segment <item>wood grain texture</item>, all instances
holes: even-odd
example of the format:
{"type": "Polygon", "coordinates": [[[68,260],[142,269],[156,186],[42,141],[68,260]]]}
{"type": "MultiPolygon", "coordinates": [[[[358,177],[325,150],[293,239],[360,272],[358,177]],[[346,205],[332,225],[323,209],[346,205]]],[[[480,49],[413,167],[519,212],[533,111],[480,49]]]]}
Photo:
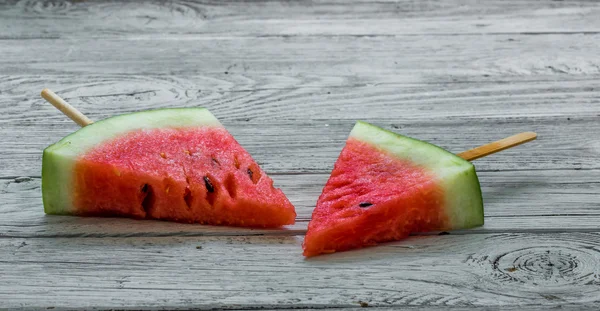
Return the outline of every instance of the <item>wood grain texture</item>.
{"type": "Polygon", "coordinates": [[[472,35],[504,33],[533,34],[557,32],[564,33],[587,33],[600,31],[599,10],[593,1],[576,1],[560,2],[527,0],[495,1],[420,1],[416,0],[394,1],[315,1],[310,3],[291,1],[278,2],[270,1],[168,1],[121,2],[115,1],[46,1],[24,0],[20,1],[9,1],[0,6],[0,28],[9,31],[0,38],[7,40],[38,38],[56,38],[121,36],[131,34],[197,34],[205,36],[245,36],[249,37],[272,36],[394,36],[442,34],[449,35],[465,34],[472,35]]]}
{"type": "MultiPolygon", "coordinates": [[[[258,230],[179,224],[153,221],[140,221],[124,219],[67,217],[61,216],[46,216],[43,212],[39,179],[24,177],[0,180],[0,199],[3,203],[0,207],[0,236],[23,237],[49,237],[160,236],[245,235],[300,235],[304,233],[315,203],[328,177],[326,174],[273,175],[275,182],[288,196],[297,209],[298,223],[283,230],[258,230]]],[[[457,231],[453,234],[476,234],[494,232],[514,232],[583,231],[600,230],[600,184],[597,178],[599,170],[582,170],[566,176],[564,171],[511,171],[483,172],[479,174],[484,196],[486,223],[484,227],[473,230],[457,231]]]]}
{"type": "Polygon", "coordinates": [[[22,239],[10,238],[0,239],[0,268],[5,284],[12,284],[0,290],[0,300],[5,308],[87,308],[94,306],[101,308],[208,308],[297,307],[358,307],[362,301],[371,306],[455,306],[459,307],[536,305],[549,307],[561,304],[585,304],[599,300],[600,235],[592,233],[549,234],[490,234],[463,236],[442,236],[414,237],[404,241],[361,250],[329,255],[306,260],[300,255],[301,238],[294,237],[231,237],[153,238],[22,239]]]}
{"type": "Polygon", "coordinates": [[[0,66],[3,75],[78,74],[196,75],[225,76],[229,74],[280,75],[311,75],[360,77],[377,75],[384,78],[390,76],[402,76],[416,82],[444,79],[449,80],[475,76],[481,78],[505,75],[552,75],[561,77],[567,75],[581,76],[598,75],[600,71],[600,57],[594,51],[598,51],[600,34],[559,34],[516,37],[509,34],[490,36],[453,36],[365,37],[260,37],[206,38],[193,34],[161,36],[148,35],[120,38],[93,38],[10,40],[0,46],[1,59],[0,66]],[[47,53],[48,46],[52,46],[52,53],[47,53]]]}
{"type": "MultiPolygon", "coordinates": [[[[519,170],[563,170],[566,178],[578,170],[600,169],[600,136],[588,133],[600,133],[600,117],[564,117],[556,118],[538,117],[518,117],[502,119],[476,119],[422,120],[361,118],[361,119],[395,132],[431,142],[456,153],[520,132],[533,130],[540,136],[536,141],[475,161],[478,171],[519,170]]],[[[224,124],[240,143],[269,174],[329,173],[356,120],[265,120],[223,120],[224,124]]],[[[54,122],[29,122],[21,124],[0,124],[0,135],[5,136],[0,153],[0,176],[40,176],[42,150],[79,127],[63,116],[62,120],[54,122]]],[[[92,119],[99,120],[92,115],[88,114],[92,119]]],[[[98,106],[95,110],[100,111],[102,106],[98,106]]],[[[62,115],[57,111],[54,115],[62,115]]]]}
{"type": "Polygon", "coordinates": [[[298,75],[294,76],[276,75],[271,76],[233,75],[229,74],[212,78],[208,76],[71,75],[13,76],[0,76],[0,124],[66,121],[63,117],[44,101],[38,94],[45,87],[49,87],[70,103],[95,119],[100,119],[126,112],[163,107],[206,106],[222,120],[243,121],[248,120],[348,120],[385,118],[399,120],[431,120],[461,118],[470,119],[551,116],[600,116],[600,100],[597,95],[600,77],[586,79],[570,76],[561,77],[537,76],[533,77],[502,76],[499,80],[476,77],[470,81],[445,81],[424,83],[395,76],[379,76],[373,80],[368,77],[298,75]]]}
{"type": "MultiPolygon", "coordinates": [[[[295,136],[306,135],[301,141],[318,141],[321,146],[328,137],[310,137],[317,131],[333,131],[326,126],[338,126],[332,139],[339,143],[344,140],[353,122],[360,119],[378,123],[395,131],[417,134],[422,124],[429,127],[438,120],[443,122],[438,127],[453,123],[469,123],[460,126],[476,130],[478,125],[487,128],[492,124],[503,134],[508,136],[520,131],[537,130],[557,120],[552,133],[541,132],[541,139],[555,136],[559,139],[569,139],[580,132],[560,136],[555,127],[564,127],[566,131],[591,124],[600,117],[600,104],[596,86],[600,80],[582,81],[559,81],[500,83],[496,82],[397,86],[355,87],[304,87],[251,91],[254,86],[248,85],[246,90],[218,91],[215,85],[199,88],[182,78],[169,83],[172,78],[112,77],[94,77],[85,84],[78,80],[90,79],[86,76],[76,80],[48,76],[41,78],[14,78],[0,79],[4,91],[0,96],[0,130],[7,138],[5,150],[9,151],[14,143],[21,143],[12,139],[24,126],[43,141],[33,149],[26,150],[26,153],[35,152],[78,128],[39,96],[39,88],[46,85],[58,88],[56,92],[92,119],[97,120],[123,113],[155,108],[203,106],[208,108],[243,142],[243,133],[236,129],[256,130],[255,135],[269,135],[270,126],[290,128],[297,126],[308,128],[290,133],[295,136]],[[577,118],[584,118],[583,123],[578,123],[577,118]]],[[[453,140],[459,137],[458,132],[448,132],[448,138],[424,136],[419,138],[432,139],[449,147],[459,143],[452,151],[459,152],[501,137],[484,137],[468,145],[453,140]]],[[[597,139],[594,135],[585,139],[597,139]]],[[[596,143],[591,142],[592,151],[596,143]]]]}
{"type": "Polygon", "coordinates": [[[545,310],[555,308],[566,310],[598,309],[600,300],[600,182],[600,93],[600,6],[596,1],[477,0],[321,1],[118,1],[0,0],[0,205],[0,309],[298,309],[331,308],[355,311],[362,308],[424,310],[545,310]],[[45,86],[52,89],[94,120],[151,108],[205,106],[211,110],[274,179],[298,208],[298,224],[282,230],[258,230],[118,219],[45,216],[42,210],[39,175],[42,149],[78,128],[38,96],[45,86]],[[518,132],[537,131],[537,141],[476,161],[486,205],[486,226],[472,230],[453,231],[449,235],[423,234],[379,247],[303,260],[300,245],[311,211],[353,123],[359,119],[460,152],[518,132]]]}

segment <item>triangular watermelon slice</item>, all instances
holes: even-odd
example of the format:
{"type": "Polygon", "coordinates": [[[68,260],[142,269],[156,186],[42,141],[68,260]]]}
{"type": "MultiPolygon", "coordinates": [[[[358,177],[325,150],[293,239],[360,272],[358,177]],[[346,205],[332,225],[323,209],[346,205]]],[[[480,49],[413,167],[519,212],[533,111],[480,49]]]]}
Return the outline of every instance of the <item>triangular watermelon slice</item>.
{"type": "Polygon", "coordinates": [[[294,208],[282,191],[273,187],[273,182],[244,149],[208,110],[201,108],[183,108],[179,109],[164,109],[133,113],[109,118],[84,127],[44,150],[42,174],[42,188],[45,211],[49,214],[105,216],[117,216],[158,219],[182,222],[257,227],[276,227],[294,223],[296,214],[294,208]]]}
{"type": "Polygon", "coordinates": [[[479,183],[473,164],[437,146],[393,133],[364,122],[358,122],[353,129],[319,198],[308,227],[303,246],[305,257],[362,247],[406,237],[412,232],[448,230],[475,227],[483,224],[483,202],[479,183]]]}

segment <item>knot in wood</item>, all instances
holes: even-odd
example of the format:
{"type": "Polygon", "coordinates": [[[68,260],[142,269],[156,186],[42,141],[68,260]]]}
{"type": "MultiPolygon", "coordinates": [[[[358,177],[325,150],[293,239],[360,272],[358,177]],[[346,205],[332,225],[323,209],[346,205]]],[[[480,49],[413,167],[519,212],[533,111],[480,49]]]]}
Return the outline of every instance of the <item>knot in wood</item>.
{"type": "Polygon", "coordinates": [[[527,284],[548,287],[560,286],[585,283],[596,283],[595,276],[596,272],[596,268],[599,263],[599,255],[595,250],[593,254],[586,251],[589,249],[581,249],[555,246],[547,247],[539,246],[541,247],[530,247],[519,249],[497,256],[492,262],[492,266],[495,276],[502,281],[526,283],[527,284]]]}
{"type": "Polygon", "coordinates": [[[63,14],[68,13],[71,9],[72,5],[72,1],[65,1],[43,0],[38,0],[36,1],[21,1],[22,7],[25,12],[39,14],[41,15],[50,13],[54,13],[63,14]]]}

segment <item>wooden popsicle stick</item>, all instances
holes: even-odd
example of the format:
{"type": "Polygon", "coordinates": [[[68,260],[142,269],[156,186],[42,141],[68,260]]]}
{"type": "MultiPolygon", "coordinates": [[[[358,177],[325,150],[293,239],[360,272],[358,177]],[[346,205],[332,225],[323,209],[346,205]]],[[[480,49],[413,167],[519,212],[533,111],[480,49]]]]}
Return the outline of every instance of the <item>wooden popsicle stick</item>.
{"type": "Polygon", "coordinates": [[[50,90],[46,88],[47,89],[42,90],[41,95],[44,99],[50,103],[68,117],[79,125],[83,127],[92,123],[94,123],[78,110],[69,104],[60,97],[50,90]]]}
{"type": "MultiPolygon", "coordinates": [[[[477,147],[458,154],[463,159],[470,161],[498,152],[536,139],[537,134],[533,132],[524,132],[500,140],[477,147]]],[[[82,127],[94,123],[92,121],[53,92],[46,88],[41,93],[42,97],[53,105],[76,123],[82,127]]]]}
{"type": "Polygon", "coordinates": [[[463,152],[456,155],[466,160],[471,161],[503,150],[537,139],[537,134],[533,132],[524,132],[500,140],[477,147],[463,152]]]}

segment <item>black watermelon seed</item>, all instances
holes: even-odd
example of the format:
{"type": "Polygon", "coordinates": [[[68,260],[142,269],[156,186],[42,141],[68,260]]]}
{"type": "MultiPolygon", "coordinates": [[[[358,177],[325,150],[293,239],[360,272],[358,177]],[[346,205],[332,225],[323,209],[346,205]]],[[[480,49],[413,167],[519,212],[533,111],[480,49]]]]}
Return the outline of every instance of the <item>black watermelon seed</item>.
{"type": "Polygon", "coordinates": [[[364,208],[374,205],[372,203],[368,202],[361,202],[359,205],[359,207],[364,208]]]}
{"type": "Polygon", "coordinates": [[[211,182],[208,176],[204,176],[203,178],[205,182],[205,187],[206,185],[207,190],[209,193],[213,193],[215,191],[214,187],[211,182]]]}
{"type": "Polygon", "coordinates": [[[250,179],[253,180],[253,172],[249,167],[247,170],[247,173],[250,179]]]}
{"type": "Polygon", "coordinates": [[[141,189],[141,192],[146,193],[148,190],[148,184],[144,184],[141,189]]]}

